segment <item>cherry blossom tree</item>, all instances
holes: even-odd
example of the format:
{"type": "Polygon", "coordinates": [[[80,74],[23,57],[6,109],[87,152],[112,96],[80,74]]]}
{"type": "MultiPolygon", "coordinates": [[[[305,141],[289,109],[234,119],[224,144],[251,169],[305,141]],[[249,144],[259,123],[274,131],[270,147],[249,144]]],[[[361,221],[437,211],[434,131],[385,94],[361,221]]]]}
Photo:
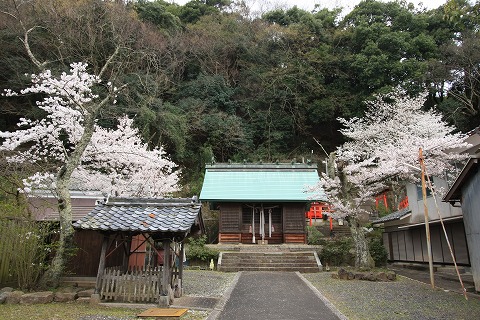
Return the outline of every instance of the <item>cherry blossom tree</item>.
{"type": "Polygon", "coordinates": [[[394,180],[409,181],[417,181],[421,176],[415,168],[419,168],[419,151],[421,147],[425,155],[425,163],[428,174],[435,176],[453,168],[452,163],[464,159],[463,155],[450,151],[455,148],[461,148],[466,146],[464,134],[455,133],[455,128],[446,124],[435,110],[423,111],[422,107],[426,98],[425,94],[412,98],[398,90],[389,94],[376,96],[374,100],[367,102],[368,108],[363,118],[339,119],[344,128],[339,131],[349,140],[338,148],[330,157],[331,168],[329,174],[324,174],[318,187],[323,189],[335,209],[334,216],[348,219],[355,244],[356,254],[355,267],[360,268],[369,268],[373,266],[360,216],[369,213],[369,204],[374,196],[388,187],[394,180]]]}
{"type": "Polygon", "coordinates": [[[126,117],[120,118],[115,129],[106,129],[99,126],[96,121],[101,111],[114,105],[118,90],[110,83],[103,84],[100,76],[89,74],[85,63],[72,63],[69,71],[55,77],[50,70],[45,70],[38,74],[31,75],[32,85],[18,93],[6,89],[5,96],[36,94],[42,97],[36,105],[47,114],[42,120],[21,119],[18,124],[19,130],[12,132],[0,132],[0,138],[4,138],[0,150],[16,151],[7,159],[12,162],[26,162],[53,165],[54,171],[37,172],[24,181],[24,190],[28,191],[33,188],[52,188],[58,200],[60,227],[59,245],[51,265],[44,278],[43,285],[57,286],[65,264],[65,254],[73,239],[72,210],[69,190],[73,185],[80,189],[94,189],[118,196],[139,196],[158,197],[176,190],[178,176],[175,170],[175,164],[167,159],[162,148],[150,149],[139,137],[138,131],[132,126],[133,120],[126,117]]]}

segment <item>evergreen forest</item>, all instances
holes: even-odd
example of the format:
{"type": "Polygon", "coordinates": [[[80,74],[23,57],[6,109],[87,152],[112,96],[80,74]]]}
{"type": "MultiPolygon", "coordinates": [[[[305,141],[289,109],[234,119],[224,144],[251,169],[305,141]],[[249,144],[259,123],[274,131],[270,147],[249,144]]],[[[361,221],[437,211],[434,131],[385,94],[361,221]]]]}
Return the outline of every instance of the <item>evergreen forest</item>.
{"type": "MultiPolygon", "coordinates": [[[[24,46],[27,42],[31,50],[53,72],[64,72],[72,62],[85,62],[96,73],[116,49],[120,53],[106,72],[124,87],[118,96],[116,107],[102,112],[99,122],[104,127],[115,127],[117,115],[126,113],[133,118],[143,137],[152,146],[164,145],[171,160],[180,166],[183,195],[189,196],[200,191],[205,164],[212,162],[271,162],[312,161],[318,163],[343,142],[338,118],[362,117],[368,100],[377,94],[400,88],[412,96],[428,91],[425,109],[436,108],[448,122],[464,133],[480,125],[480,1],[450,0],[444,5],[429,10],[401,1],[386,2],[363,0],[350,12],[318,7],[310,13],[295,7],[254,14],[243,0],[193,0],[181,6],[168,1],[32,0],[0,0],[0,90],[8,89],[19,90],[28,84],[29,74],[39,72],[24,46]]],[[[32,96],[0,97],[0,131],[13,131],[21,117],[39,118],[43,116],[34,106],[38,97],[32,96]]],[[[9,167],[2,160],[2,171],[9,167]]]]}

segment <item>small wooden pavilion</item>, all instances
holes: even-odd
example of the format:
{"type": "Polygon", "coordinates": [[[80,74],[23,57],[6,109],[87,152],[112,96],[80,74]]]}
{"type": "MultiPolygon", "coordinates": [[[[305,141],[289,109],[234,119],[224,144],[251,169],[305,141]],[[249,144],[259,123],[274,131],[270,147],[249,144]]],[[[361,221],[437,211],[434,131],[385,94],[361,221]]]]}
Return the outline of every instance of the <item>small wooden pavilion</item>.
{"type": "Polygon", "coordinates": [[[282,164],[273,163],[271,164],[217,164],[207,165],[203,184],[200,196],[201,201],[209,202],[211,206],[220,211],[219,226],[219,243],[268,244],[295,243],[306,244],[306,223],[305,212],[309,211],[310,202],[325,200],[325,195],[311,190],[319,181],[317,166],[313,164],[298,163],[282,164]]]}
{"type": "Polygon", "coordinates": [[[114,198],[98,205],[88,214],[74,223],[74,229],[79,230],[91,230],[99,232],[103,235],[103,239],[95,289],[95,293],[99,299],[150,302],[158,301],[159,305],[169,305],[172,301],[174,294],[177,298],[182,295],[184,240],[190,235],[204,231],[200,204],[193,199],[148,199],[114,198]],[[144,243],[148,243],[156,255],[161,255],[162,266],[144,267],[137,267],[129,264],[130,256],[136,252],[144,243]],[[108,257],[118,251],[123,251],[123,264],[110,268],[105,268],[108,257]],[[174,272],[175,261],[178,270],[174,272]]]}

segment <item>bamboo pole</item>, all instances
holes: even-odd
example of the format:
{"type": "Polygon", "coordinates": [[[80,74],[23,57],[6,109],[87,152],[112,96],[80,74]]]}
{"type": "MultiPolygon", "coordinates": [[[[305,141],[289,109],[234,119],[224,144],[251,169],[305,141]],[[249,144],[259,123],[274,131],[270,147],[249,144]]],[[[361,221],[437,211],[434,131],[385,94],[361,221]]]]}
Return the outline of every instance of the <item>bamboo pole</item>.
{"type": "Polygon", "coordinates": [[[424,212],[425,226],[427,245],[427,249],[429,264],[430,280],[432,288],[435,288],[434,279],[433,266],[433,262],[431,246],[430,230],[429,226],[428,209],[426,195],[425,171],[424,157],[423,156],[422,147],[419,150],[419,160],[421,167],[422,194],[424,207],[424,212]]]}
{"type": "Polygon", "coordinates": [[[436,207],[437,212],[445,237],[455,268],[458,278],[462,288],[462,292],[466,300],[468,300],[468,297],[466,293],[466,290],[463,283],[456,261],[455,256],[448,237],[446,229],[444,224],[443,219],[440,213],[436,197],[432,187],[432,184],[428,175],[427,173],[427,179],[429,188],[432,190],[432,194],[436,207]]]}

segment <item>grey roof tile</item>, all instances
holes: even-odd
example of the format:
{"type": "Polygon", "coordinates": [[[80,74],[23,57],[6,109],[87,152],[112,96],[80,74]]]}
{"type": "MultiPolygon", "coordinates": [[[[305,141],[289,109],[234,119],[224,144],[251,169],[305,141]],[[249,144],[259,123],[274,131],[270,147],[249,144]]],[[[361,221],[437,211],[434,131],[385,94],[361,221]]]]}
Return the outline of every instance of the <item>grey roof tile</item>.
{"type": "Polygon", "coordinates": [[[374,224],[378,224],[395,220],[398,220],[402,218],[411,213],[411,211],[409,208],[405,208],[391,213],[387,215],[372,222],[374,224]]]}
{"type": "Polygon", "coordinates": [[[201,209],[201,204],[188,202],[183,199],[167,199],[169,200],[148,199],[148,206],[144,205],[145,199],[139,202],[138,199],[121,199],[121,204],[113,199],[113,201],[98,205],[88,214],[74,223],[74,228],[79,229],[114,231],[124,231],[141,232],[145,231],[156,232],[181,232],[188,231],[196,222],[201,209]]]}

